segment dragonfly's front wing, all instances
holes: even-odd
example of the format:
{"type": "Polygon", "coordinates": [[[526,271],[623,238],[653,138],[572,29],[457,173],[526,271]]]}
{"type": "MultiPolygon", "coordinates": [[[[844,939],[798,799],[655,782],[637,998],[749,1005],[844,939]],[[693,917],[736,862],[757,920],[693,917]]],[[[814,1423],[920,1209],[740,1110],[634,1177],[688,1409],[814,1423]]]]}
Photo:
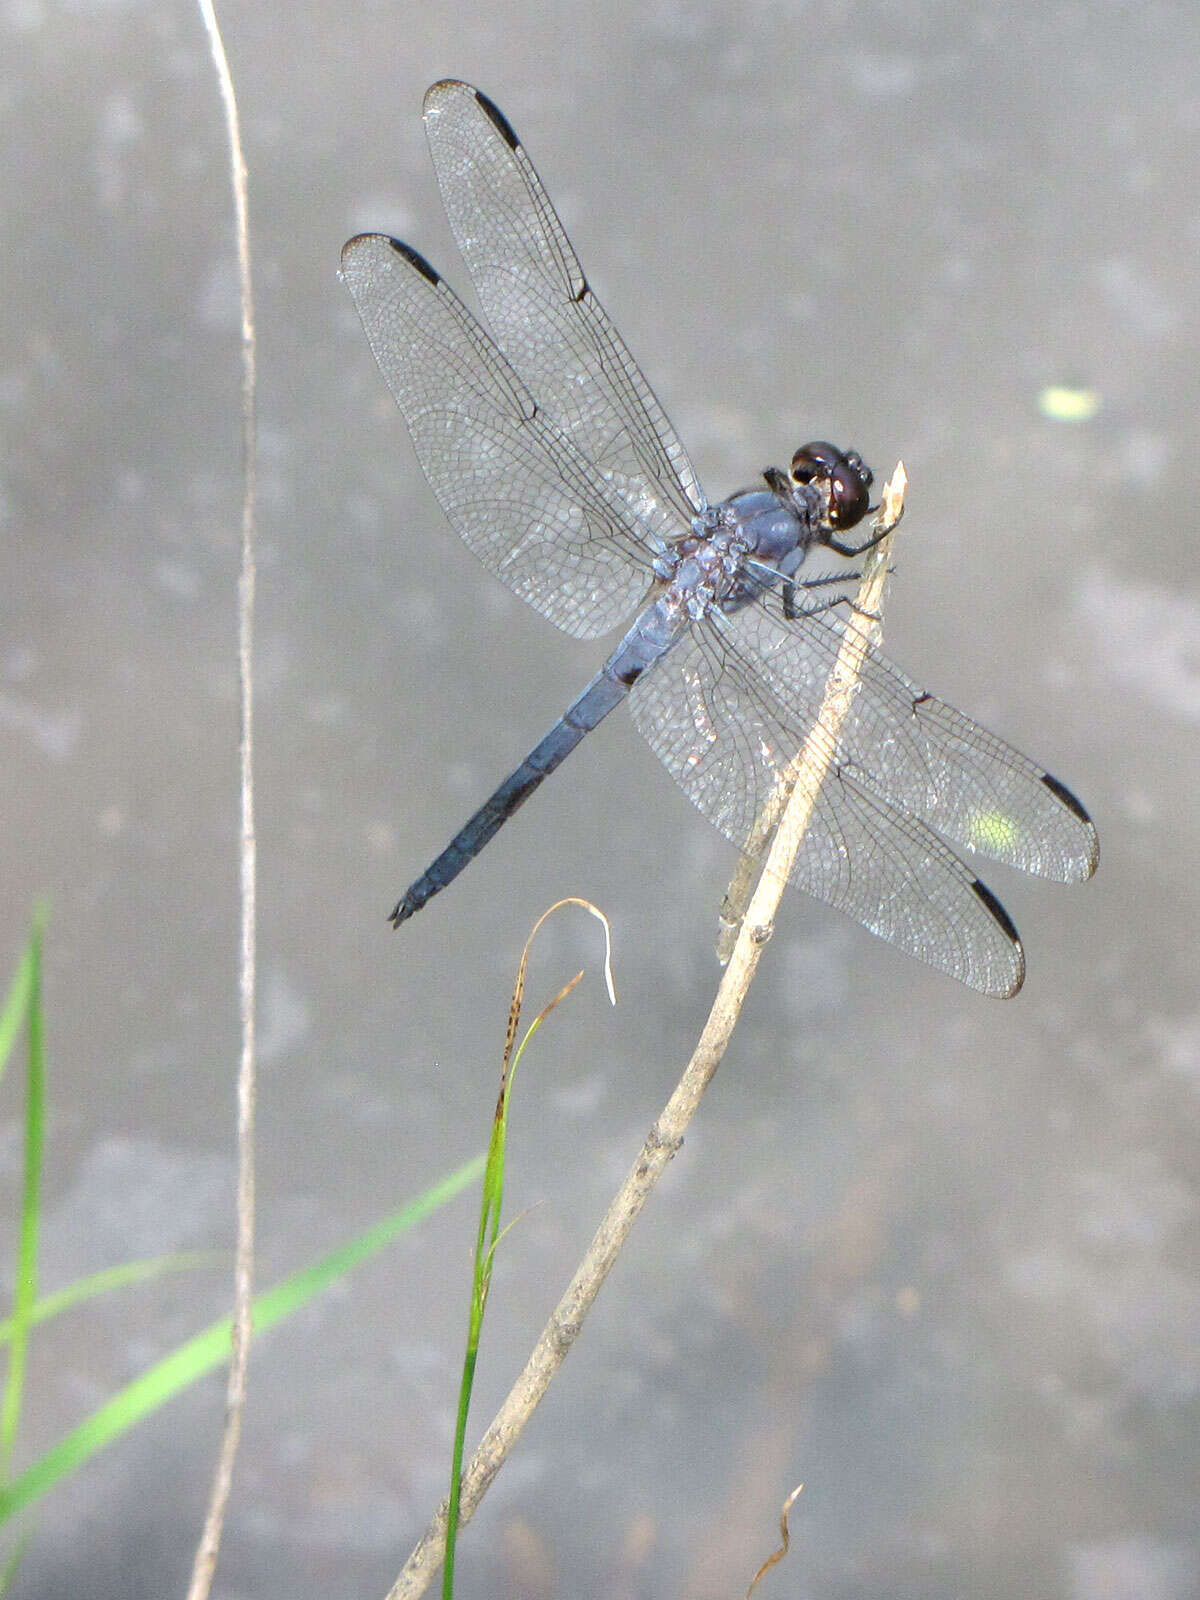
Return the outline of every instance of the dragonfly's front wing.
{"type": "Polygon", "coordinates": [[[617,330],[595,296],[531,160],[502,112],[469,84],[448,80],[433,84],[425,98],[425,125],[446,212],[495,339],[548,416],[602,472],[626,482],[652,534],[669,539],[704,502],[686,451],[617,330]]]}
{"type": "Polygon", "coordinates": [[[428,263],[402,242],[374,234],[352,238],[342,251],[342,275],[351,292],[374,355],[407,424],[420,464],[447,517],[474,553],[519,596],[573,637],[599,637],[627,619],[647,591],[653,554],[637,513],[545,414],[491,338],[428,263]]]}

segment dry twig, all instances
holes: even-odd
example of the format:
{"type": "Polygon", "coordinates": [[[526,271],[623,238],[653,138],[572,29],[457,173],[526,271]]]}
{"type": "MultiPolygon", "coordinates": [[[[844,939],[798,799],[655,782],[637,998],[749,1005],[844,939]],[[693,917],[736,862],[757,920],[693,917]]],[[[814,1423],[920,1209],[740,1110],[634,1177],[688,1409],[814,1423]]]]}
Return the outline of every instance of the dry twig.
{"type": "Polygon", "coordinates": [[[212,0],[199,0],[200,14],[209,39],[227,128],[239,274],[241,314],[243,498],[241,556],[238,590],[238,646],[240,734],[240,884],[239,1005],[241,1045],[237,1090],[237,1221],[231,1361],[227,1385],[225,1424],[203,1530],[195,1556],[187,1600],[206,1600],[211,1588],[231,1486],[245,1400],[252,1317],[254,1232],[254,1127],[256,1088],[255,1031],[256,947],[256,840],[254,819],[252,654],[255,580],[256,448],[256,347],[250,254],[246,174],[234,88],[212,0]]]}

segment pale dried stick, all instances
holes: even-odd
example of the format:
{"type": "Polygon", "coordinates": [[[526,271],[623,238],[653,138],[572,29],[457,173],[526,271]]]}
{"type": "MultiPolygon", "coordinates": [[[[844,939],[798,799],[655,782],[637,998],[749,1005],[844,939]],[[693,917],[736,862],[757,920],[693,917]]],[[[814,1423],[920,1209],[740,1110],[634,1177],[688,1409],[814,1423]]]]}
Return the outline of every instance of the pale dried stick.
{"type": "Polygon", "coordinates": [[[238,591],[238,646],[240,734],[240,893],[239,1006],[241,1045],[237,1090],[237,1227],[230,1369],[227,1382],[225,1423],[205,1520],[193,1565],[187,1600],[205,1600],[210,1593],[232,1481],[246,1394],[248,1355],[252,1332],[254,1229],[254,1132],[256,1085],[256,841],[254,811],[252,644],[254,619],[256,480],[256,347],[250,254],[246,174],[234,87],[212,0],[198,0],[202,21],[209,40],[227,128],[241,304],[243,497],[241,555],[238,591]]]}
{"type": "MultiPolygon", "coordinates": [[[[812,807],[831,760],[840,727],[849,708],[863,659],[879,631],[877,622],[891,541],[889,533],[867,556],[855,605],[865,626],[849,626],[829,677],[818,721],[786,774],[789,800],[699,1041],[676,1089],[650,1131],[638,1157],[611,1204],[571,1282],[550,1317],[535,1348],[462,1475],[460,1518],[465,1525],[502,1465],[578,1335],[584,1319],[647,1198],[680,1145],[702,1095],[722,1059],[771,928],[794,856],[804,837],[812,807]]],[[[442,1503],[389,1593],[386,1600],[413,1600],[424,1592],[440,1565],[444,1549],[446,1504],[442,1503]]],[[[889,530],[899,521],[906,481],[902,463],[884,492],[881,513],[889,530]]]]}

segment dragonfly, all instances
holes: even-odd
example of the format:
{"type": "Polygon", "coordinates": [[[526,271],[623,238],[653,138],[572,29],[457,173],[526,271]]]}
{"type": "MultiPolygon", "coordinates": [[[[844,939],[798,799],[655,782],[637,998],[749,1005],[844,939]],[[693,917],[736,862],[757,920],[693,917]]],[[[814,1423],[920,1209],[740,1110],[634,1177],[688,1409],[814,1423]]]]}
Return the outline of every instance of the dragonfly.
{"type": "Polygon", "coordinates": [[[758,485],[710,503],[673,426],[591,287],[524,146],[497,105],[466,82],[435,82],[424,99],[424,123],[445,210],[486,319],[486,330],[432,266],[410,245],[382,234],[359,234],[344,246],[340,266],[375,358],[402,414],[424,473],[447,518],[476,556],[515,593],[570,636],[589,640],[626,627],[604,664],[551,729],[400,898],[389,918],[397,928],[452,882],[599,721],[627,699],[637,728],[691,801],[740,849],[765,850],[754,831],[806,739],[826,742],[824,776],[788,879],[914,957],[989,995],[1012,996],[1024,980],[1023,948],[1008,913],[953,846],[1055,881],[1085,881],[1098,865],[1098,835],[1084,807],[1066,786],[979,725],[920,688],[881,655],[831,575],[806,576],[806,561],[818,550],[854,560],[879,536],[852,541],[870,506],[871,473],[858,454],[817,439],[796,450],[789,469],[768,468],[758,485]],[[835,726],[821,723],[824,689],[845,641],[857,629],[862,635],[857,690],[835,726]]]}

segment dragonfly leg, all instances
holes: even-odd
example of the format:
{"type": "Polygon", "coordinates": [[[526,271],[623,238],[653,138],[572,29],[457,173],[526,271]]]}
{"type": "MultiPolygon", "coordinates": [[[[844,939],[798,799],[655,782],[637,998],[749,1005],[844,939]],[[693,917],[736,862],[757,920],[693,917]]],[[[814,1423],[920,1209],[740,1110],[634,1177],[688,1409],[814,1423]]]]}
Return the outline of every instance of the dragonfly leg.
{"type": "Polygon", "coordinates": [[[891,530],[886,527],[878,530],[869,538],[859,545],[848,545],[834,538],[831,533],[822,537],[820,542],[840,556],[853,557],[866,553],[882,541],[891,530]]]}
{"type": "MultiPolygon", "coordinates": [[[[796,589],[812,589],[824,586],[845,584],[860,581],[862,574],[856,570],[848,573],[825,575],[802,580],[786,579],[782,587],[782,608],[785,619],[791,621],[802,615],[819,614],[840,605],[846,605],[874,622],[880,620],[878,613],[870,613],[855,605],[848,594],[811,605],[797,605],[796,589]]],[[[895,570],[889,567],[889,573],[895,570]]]]}
{"type": "Polygon", "coordinates": [[[793,621],[801,617],[818,616],[842,606],[846,607],[853,613],[871,622],[881,621],[881,614],[867,610],[857,605],[851,596],[843,595],[834,598],[800,606],[795,606],[794,585],[790,604],[786,586],[783,595],[783,615],[786,620],[793,621]]]}

